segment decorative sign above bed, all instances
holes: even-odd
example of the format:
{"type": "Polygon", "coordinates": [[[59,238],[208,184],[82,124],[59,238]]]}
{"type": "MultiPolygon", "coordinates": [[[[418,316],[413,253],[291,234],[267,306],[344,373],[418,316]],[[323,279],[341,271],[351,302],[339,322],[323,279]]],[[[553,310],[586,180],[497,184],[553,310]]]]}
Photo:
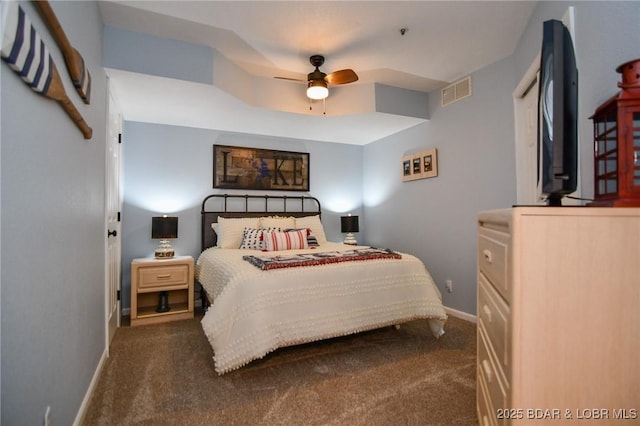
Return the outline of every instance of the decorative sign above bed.
{"type": "Polygon", "coordinates": [[[237,189],[276,190],[301,191],[309,191],[309,153],[305,153],[241,147],[221,145],[213,145],[213,188],[237,189]]]}
{"type": "Polygon", "coordinates": [[[437,152],[436,148],[432,148],[423,151],[408,155],[405,155],[402,160],[402,178],[403,182],[426,178],[435,177],[438,175],[437,157],[437,152]]]}

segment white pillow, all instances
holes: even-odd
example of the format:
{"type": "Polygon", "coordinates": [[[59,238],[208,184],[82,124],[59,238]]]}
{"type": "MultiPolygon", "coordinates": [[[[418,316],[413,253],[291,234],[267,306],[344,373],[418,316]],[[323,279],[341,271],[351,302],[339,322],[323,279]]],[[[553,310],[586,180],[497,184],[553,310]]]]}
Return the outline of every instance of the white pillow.
{"type": "Polygon", "coordinates": [[[306,228],[302,230],[290,231],[286,232],[268,231],[263,232],[263,237],[266,251],[278,251],[283,250],[304,249],[308,248],[307,237],[307,233],[306,228]]]}
{"type": "Polygon", "coordinates": [[[320,245],[325,244],[327,240],[319,215],[313,215],[315,216],[310,216],[294,218],[296,223],[295,228],[309,228],[317,240],[320,245]]]}
{"type": "Polygon", "coordinates": [[[264,217],[260,218],[260,228],[279,228],[281,229],[296,228],[295,223],[295,218],[293,217],[271,216],[267,216],[269,217],[264,217]]]}
{"type": "Polygon", "coordinates": [[[216,231],[217,235],[217,247],[239,249],[243,239],[245,228],[258,228],[259,218],[229,218],[219,217],[216,231]]]}

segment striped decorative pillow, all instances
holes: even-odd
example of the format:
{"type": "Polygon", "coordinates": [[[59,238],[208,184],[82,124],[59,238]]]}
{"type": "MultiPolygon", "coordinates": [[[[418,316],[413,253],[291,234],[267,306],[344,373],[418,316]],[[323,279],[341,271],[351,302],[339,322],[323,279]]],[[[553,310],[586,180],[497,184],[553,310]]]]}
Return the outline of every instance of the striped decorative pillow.
{"type": "Polygon", "coordinates": [[[292,231],[305,231],[306,229],[307,240],[309,248],[314,248],[319,246],[318,240],[317,239],[309,228],[296,228],[294,229],[285,229],[285,232],[292,231]]]}
{"type": "Polygon", "coordinates": [[[306,230],[294,230],[296,231],[278,232],[269,231],[263,232],[263,237],[266,251],[275,251],[299,249],[304,249],[308,248],[307,236],[306,235],[306,230]]]}

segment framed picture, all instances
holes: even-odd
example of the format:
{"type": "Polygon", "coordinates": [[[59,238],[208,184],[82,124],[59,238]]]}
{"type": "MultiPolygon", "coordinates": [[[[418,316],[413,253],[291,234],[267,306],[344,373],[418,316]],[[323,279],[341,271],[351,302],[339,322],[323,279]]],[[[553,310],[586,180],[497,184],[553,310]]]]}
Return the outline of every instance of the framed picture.
{"type": "Polygon", "coordinates": [[[213,188],[298,191],[309,191],[310,186],[309,177],[309,153],[294,152],[213,144],[213,188]]]}
{"type": "Polygon", "coordinates": [[[438,175],[437,158],[437,152],[436,148],[431,148],[417,153],[404,156],[402,160],[402,169],[403,167],[402,178],[403,181],[410,181],[420,179],[435,177],[438,175]]]}
{"type": "Polygon", "coordinates": [[[411,172],[415,175],[419,174],[422,172],[421,163],[421,159],[419,158],[415,158],[412,160],[413,164],[413,172],[411,172]]]}
{"type": "Polygon", "coordinates": [[[411,162],[408,160],[404,160],[403,163],[403,177],[410,177],[411,175],[411,162]]]}

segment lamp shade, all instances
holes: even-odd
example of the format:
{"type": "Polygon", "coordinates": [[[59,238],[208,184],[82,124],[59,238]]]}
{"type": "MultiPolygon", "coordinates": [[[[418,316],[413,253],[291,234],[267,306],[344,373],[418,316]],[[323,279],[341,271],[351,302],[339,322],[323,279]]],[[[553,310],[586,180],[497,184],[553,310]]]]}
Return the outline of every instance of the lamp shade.
{"type": "Polygon", "coordinates": [[[152,239],[174,239],[178,237],[178,217],[159,216],[161,217],[152,217],[152,239]]]}
{"type": "Polygon", "coordinates": [[[327,98],[329,94],[326,82],[322,80],[313,80],[308,83],[307,95],[309,99],[319,100],[327,98]]]}
{"type": "Polygon", "coordinates": [[[359,220],[358,216],[348,216],[341,216],[341,233],[348,233],[359,232],[359,220]]]}

